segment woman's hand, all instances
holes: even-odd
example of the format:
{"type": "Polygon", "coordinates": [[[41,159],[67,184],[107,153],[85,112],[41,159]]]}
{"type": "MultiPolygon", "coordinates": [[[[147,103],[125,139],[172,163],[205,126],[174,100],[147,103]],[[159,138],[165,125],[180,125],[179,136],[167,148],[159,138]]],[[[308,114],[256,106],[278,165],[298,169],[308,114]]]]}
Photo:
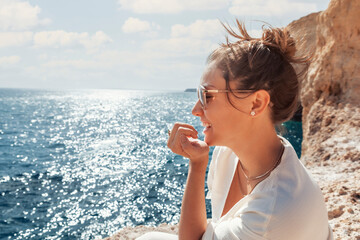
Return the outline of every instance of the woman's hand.
{"type": "Polygon", "coordinates": [[[207,165],[209,150],[209,146],[205,142],[198,139],[197,132],[194,127],[188,124],[180,123],[175,123],[169,137],[167,145],[174,153],[178,154],[190,159],[191,163],[201,163],[205,161],[207,165]]]}
{"type": "Polygon", "coordinates": [[[192,125],[180,123],[176,123],[170,133],[167,145],[174,153],[178,154],[190,159],[188,176],[183,198],[182,202],[181,213],[179,224],[179,240],[187,239],[201,239],[201,237],[205,231],[207,225],[206,216],[205,193],[204,194],[206,169],[208,161],[209,147],[205,142],[198,139],[197,132],[192,125]]]}

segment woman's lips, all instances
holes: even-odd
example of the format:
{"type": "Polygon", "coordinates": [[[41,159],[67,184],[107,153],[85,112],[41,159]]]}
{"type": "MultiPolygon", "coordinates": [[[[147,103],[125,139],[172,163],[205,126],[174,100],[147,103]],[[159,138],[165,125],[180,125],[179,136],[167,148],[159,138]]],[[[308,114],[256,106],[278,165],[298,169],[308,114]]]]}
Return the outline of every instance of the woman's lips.
{"type": "Polygon", "coordinates": [[[205,128],[203,132],[205,133],[206,132],[212,127],[212,124],[208,123],[202,122],[202,124],[205,128]]]}
{"type": "Polygon", "coordinates": [[[210,123],[202,122],[202,125],[205,127],[211,127],[211,124],[210,123]]]}

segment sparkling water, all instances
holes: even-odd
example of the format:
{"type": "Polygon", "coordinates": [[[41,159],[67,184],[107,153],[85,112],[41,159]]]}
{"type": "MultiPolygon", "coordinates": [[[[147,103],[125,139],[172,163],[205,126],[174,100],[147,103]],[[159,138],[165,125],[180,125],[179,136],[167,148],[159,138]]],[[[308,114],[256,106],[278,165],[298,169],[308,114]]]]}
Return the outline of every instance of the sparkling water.
{"type": "MultiPolygon", "coordinates": [[[[181,200],[187,175],[188,160],[171,152],[166,146],[168,124],[178,121],[192,124],[198,131],[203,139],[201,122],[191,114],[191,110],[197,99],[196,93],[111,90],[68,90],[64,91],[0,89],[0,239],[98,239],[113,234],[125,226],[148,225],[157,225],[164,222],[172,224],[179,223],[181,200]]],[[[288,134],[285,134],[300,155],[301,137],[301,123],[287,122],[288,134]]],[[[207,200],[207,214],[211,217],[211,205],[207,200]]]]}

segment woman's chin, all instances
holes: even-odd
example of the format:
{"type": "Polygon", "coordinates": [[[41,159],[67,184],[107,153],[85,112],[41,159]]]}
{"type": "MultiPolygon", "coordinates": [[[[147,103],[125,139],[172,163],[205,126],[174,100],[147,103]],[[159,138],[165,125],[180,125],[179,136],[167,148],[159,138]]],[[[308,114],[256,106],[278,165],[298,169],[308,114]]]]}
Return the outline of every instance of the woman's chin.
{"type": "Polygon", "coordinates": [[[209,137],[205,135],[204,142],[209,146],[213,146],[214,145],[213,142],[210,137],[209,137]]]}
{"type": "Polygon", "coordinates": [[[207,143],[208,146],[212,146],[213,142],[213,140],[211,136],[212,136],[212,129],[211,127],[209,128],[205,128],[203,132],[204,134],[204,142],[207,143]]]}

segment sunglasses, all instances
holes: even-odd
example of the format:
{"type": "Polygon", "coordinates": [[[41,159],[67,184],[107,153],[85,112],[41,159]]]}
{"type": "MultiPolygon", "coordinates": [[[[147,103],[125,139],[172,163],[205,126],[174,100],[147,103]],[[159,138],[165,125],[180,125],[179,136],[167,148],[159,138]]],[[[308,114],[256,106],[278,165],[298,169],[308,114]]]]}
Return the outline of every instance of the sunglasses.
{"type": "Polygon", "coordinates": [[[201,104],[203,109],[205,109],[207,104],[206,98],[206,94],[209,93],[224,93],[228,92],[243,93],[252,93],[255,91],[253,90],[236,90],[238,89],[232,90],[225,90],[211,89],[206,89],[204,86],[200,85],[197,90],[198,98],[201,104]]]}

